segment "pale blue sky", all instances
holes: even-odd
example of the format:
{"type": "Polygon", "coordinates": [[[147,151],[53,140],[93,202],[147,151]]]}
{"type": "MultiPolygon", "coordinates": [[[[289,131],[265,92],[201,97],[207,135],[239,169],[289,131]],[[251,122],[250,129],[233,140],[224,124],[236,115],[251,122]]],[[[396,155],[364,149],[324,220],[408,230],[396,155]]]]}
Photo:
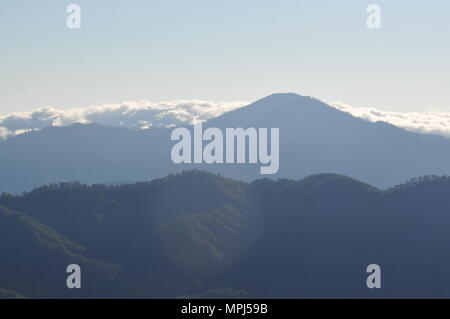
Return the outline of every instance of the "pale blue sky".
{"type": "Polygon", "coordinates": [[[449,0],[403,1],[326,0],[322,1],[280,0],[189,0],[137,0],[131,1],[107,0],[44,0],[36,1],[14,0],[0,3],[0,115],[49,105],[62,108],[79,107],[132,100],[150,99],[155,102],[174,99],[237,100],[252,101],[275,92],[294,92],[314,96],[326,101],[341,101],[354,106],[369,106],[392,111],[417,111],[435,108],[450,111],[450,4],[449,0]],[[66,7],[71,3],[80,4],[82,11],[82,30],[69,30],[66,26],[66,7]],[[366,7],[373,2],[382,7],[382,29],[376,30],[366,28],[366,7]]]}

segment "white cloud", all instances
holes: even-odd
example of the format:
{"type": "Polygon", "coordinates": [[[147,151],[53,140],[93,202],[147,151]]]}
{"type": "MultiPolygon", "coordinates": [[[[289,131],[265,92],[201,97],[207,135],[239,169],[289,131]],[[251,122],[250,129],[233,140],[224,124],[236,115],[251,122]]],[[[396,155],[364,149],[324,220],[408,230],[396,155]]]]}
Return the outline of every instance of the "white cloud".
{"type": "Polygon", "coordinates": [[[216,102],[197,100],[179,100],[157,103],[153,103],[148,101],[132,102],[124,102],[120,104],[111,104],[81,108],[77,108],[64,110],[51,107],[46,107],[38,109],[32,112],[24,112],[14,113],[1,117],[0,115],[0,139],[4,139],[25,131],[40,129],[49,126],[63,126],[75,123],[87,123],[94,122],[102,125],[111,126],[141,129],[146,129],[152,127],[162,127],[186,124],[192,124],[198,121],[203,121],[243,106],[248,105],[248,103],[243,101],[229,102],[216,102]]]}
{"type": "Polygon", "coordinates": [[[368,108],[364,107],[358,108],[350,106],[341,102],[334,102],[329,104],[341,111],[348,113],[356,117],[364,119],[371,122],[386,122],[405,129],[409,131],[430,134],[436,134],[450,137],[450,112],[436,111],[414,112],[394,112],[384,111],[373,108],[368,108]]]}
{"type": "MultiPolygon", "coordinates": [[[[229,102],[215,102],[199,100],[178,100],[154,103],[148,101],[132,102],[124,102],[120,104],[111,104],[63,110],[52,107],[44,107],[31,112],[19,112],[0,117],[0,140],[32,130],[37,130],[49,126],[63,126],[75,123],[97,123],[102,125],[140,129],[147,129],[153,127],[170,127],[178,125],[192,124],[198,121],[202,121],[219,116],[224,113],[249,104],[243,101],[229,102]]],[[[403,128],[407,130],[416,132],[442,135],[450,137],[450,112],[431,111],[425,112],[412,112],[406,113],[382,111],[374,108],[356,108],[340,102],[334,102],[329,104],[339,110],[372,122],[383,121],[403,128]]]]}
{"type": "Polygon", "coordinates": [[[1,140],[5,139],[9,137],[14,133],[12,132],[6,128],[4,127],[0,127],[0,140],[1,140]]]}

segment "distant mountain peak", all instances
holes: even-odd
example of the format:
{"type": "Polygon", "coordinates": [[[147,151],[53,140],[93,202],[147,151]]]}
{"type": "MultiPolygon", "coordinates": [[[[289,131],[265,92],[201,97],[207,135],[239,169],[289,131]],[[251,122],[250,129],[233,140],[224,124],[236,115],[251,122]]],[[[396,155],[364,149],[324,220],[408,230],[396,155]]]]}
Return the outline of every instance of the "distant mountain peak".
{"type": "Polygon", "coordinates": [[[307,96],[296,93],[290,92],[285,92],[287,93],[280,92],[282,93],[274,93],[258,100],[252,104],[257,104],[261,102],[280,103],[286,103],[299,102],[307,100],[314,100],[319,101],[319,100],[311,96],[307,96]]]}

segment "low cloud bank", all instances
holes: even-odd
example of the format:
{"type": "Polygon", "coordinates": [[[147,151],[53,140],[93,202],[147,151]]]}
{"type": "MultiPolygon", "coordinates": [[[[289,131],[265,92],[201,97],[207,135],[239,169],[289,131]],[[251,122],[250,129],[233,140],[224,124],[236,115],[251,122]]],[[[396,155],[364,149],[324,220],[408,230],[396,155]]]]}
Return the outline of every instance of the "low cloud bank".
{"type": "MultiPolygon", "coordinates": [[[[229,102],[215,102],[199,100],[178,100],[156,103],[147,101],[133,102],[126,102],[119,104],[110,104],[83,108],[65,109],[65,110],[52,107],[44,107],[31,112],[19,112],[0,117],[0,140],[29,131],[41,129],[50,126],[64,126],[76,123],[97,123],[102,125],[138,129],[147,129],[153,127],[167,127],[190,124],[219,116],[226,112],[236,109],[249,104],[243,101],[229,102]]],[[[403,128],[409,131],[430,134],[436,134],[450,137],[450,112],[431,111],[427,112],[412,112],[406,113],[382,111],[374,108],[356,108],[340,102],[332,102],[331,106],[339,110],[371,122],[386,122],[403,128]]]]}
{"type": "Polygon", "coordinates": [[[153,103],[148,101],[134,102],[126,102],[119,104],[112,104],[82,108],[68,109],[64,110],[51,107],[46,107],[38,109],[32,112],[23,112],[13,113],[6,116],[0,117],[0,139],[4,139],[27,131],[40,129],[50,126],[64,126],[76,123],[90,123],[92,122],[108,126],[123,127],[139,129],[145,129],[153,127],[165,127],[186,124],[192,124],[197,121],[201,121],[216,117],[228,111],[247,105],[249,104],[243,101],[229,102],[216,102],[197,100],[179,100],[159,103],[153,103]]]}
{"type": "Polygon", "coordinates": [[[356,108],[340,102],[334,102],[329,104],[341,111],[348,113],[355,117],[364,119],[371,122],[385,122],[405,129],[409,131],[428,134],[435,134],[450,137],[450,112],[435,111],[417,112],[404,112],[406,113],[383,111],[373,108],[356,108]]]}

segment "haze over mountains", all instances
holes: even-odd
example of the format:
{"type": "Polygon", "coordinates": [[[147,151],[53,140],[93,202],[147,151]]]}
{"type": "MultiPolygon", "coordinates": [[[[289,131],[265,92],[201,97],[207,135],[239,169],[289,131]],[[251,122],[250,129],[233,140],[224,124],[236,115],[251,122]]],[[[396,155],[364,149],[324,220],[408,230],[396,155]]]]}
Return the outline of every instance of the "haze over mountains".
{"type": "MultiPolygon", "coordinates": [[[[313,174],[327,172],[344,174],[382,188],[401,183],[411,178],[424,175],[444,175],[450,173],[450,139],[439,136],[412,133],[385,123],[371,123],[342,112],[315,99],[294,94],[275,94],[206,122],[204,127],[232,128],[241,127],[270,128],[275,127],[280,128],[280,171],[272,177],[300,178],[313,174]]],[[[250,164],[174,165],[170,157],[171,148],[175,143],[170,140],[171,129],[157,128],[146,130],[135,130],[102,126],[95,124],[76,124],[68,127],[51,127],[13,137],[0,143],[0,192],[19,193],[50,182],[65,181],[79,181],[85,183],[115,183],[148,180],[181,170],[197,168],[248,181],[259,178],[259,164],[250,164]]]]}

